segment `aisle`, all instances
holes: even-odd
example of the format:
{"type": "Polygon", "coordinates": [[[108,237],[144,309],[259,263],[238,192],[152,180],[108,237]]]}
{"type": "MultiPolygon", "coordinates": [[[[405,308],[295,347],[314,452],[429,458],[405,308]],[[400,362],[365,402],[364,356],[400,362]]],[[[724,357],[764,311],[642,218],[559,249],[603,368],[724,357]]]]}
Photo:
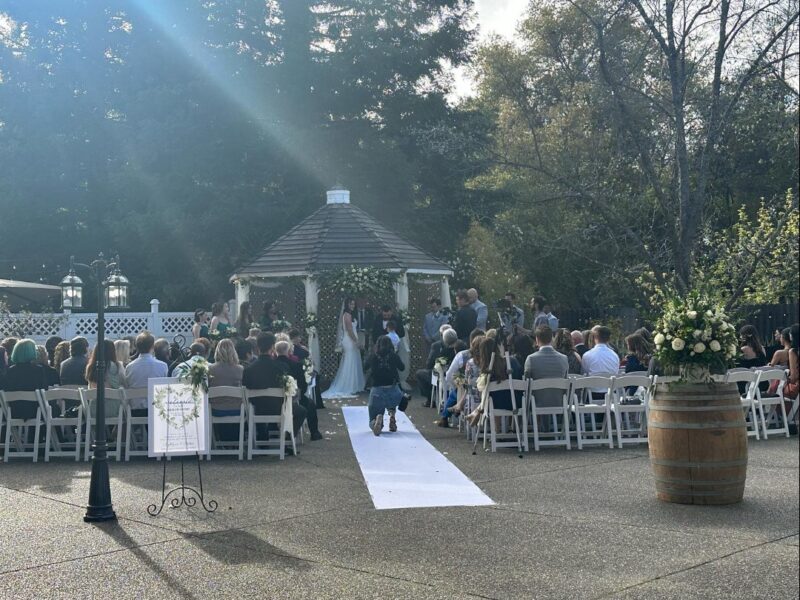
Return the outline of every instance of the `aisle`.
{"type": "Polygon", "coordinates": [[[376,509],[454,506],[471,506],[494,505],[493,501],[464,474],[422,436],[405,414],[397,411],[398,432],[388,433],[388,416],[385,420],[384,433],[377,438],[368,427],[368,407],[343,407],[342,410],[356,457],[376,509]]]}

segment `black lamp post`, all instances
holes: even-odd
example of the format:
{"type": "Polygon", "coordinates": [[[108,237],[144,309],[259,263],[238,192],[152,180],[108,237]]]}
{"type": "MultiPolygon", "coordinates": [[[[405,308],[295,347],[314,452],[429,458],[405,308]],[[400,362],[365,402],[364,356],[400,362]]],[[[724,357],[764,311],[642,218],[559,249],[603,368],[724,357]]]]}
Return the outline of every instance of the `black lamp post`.
{"type": "Polygon", "coordinates": [[[101,252],[98,258],[89,265],[74,263],[74,256],[70,261],[70,273],[62,282],[62,307],[67,308],[80,308],[82,304],[81,281],[75,274],[75,266],[92,271],[97,284],[98,312],[97,330],[96,373],[97,392],[96,401],[96,430],[94,438],[89,498],[84,521],[89,522],[97,522],[115,520],[116,516],[112,505],[107,456],[107,445],[105,415],[105,321],[104,310],[106,301],[115,308],[126,308],[127,302],[128,280],[120,273],[118,256],[111,262],[106,261],[101,252]]]}

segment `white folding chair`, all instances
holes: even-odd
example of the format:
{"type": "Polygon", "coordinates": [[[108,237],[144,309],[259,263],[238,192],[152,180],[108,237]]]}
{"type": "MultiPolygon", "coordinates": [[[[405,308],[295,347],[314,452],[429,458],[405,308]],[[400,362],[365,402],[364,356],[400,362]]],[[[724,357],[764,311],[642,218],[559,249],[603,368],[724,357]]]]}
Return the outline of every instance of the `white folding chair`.
{"type": "Polygon", "coordinates": [[[38,392],[34,391],[22,391],[16,392],[0,391],[0,407],[5,415],[4,463],[11,457],[32,457],[34,463],[38,461],[40,430],[43,423],[42,410],[38,392]],[[27,404],[29,408],[36,407],[36,416],[27,418],[12,417],[12,406],[22,407],[27,404]],[[34,436],[32,444],[28,442],[29,427],[34,427],[34,436]],[[12,450],[12,438],[14,442],[14,449],[12,450]]]}
{"type": "Polygon", "coordinates": [[[748,435],[756,438],[756,441],[760,439],[758,415],[755,403],[755,392],[757,388],[757,383],[758,373],[747,369],[734,369],[726,372],[725,383],[747,383],[745,395],[740,396],[742,405],[747,423],[748,435]]]}
{"type": "Polygon", "coordinates": [[[81,441],[83,420],[83,403],[78,389],[52,388],[47,390],[39,390],[40,401],[44,418],[45,434],[45,462],[49,462],[50,456],[74,456],[76,462],[80,460],[81,441]],[[67,417],[65,411],[68,404],[75,405],[76,411],[67,417]],[[56,402],[60,405],[61,412],[60,416],[53,416],[53,406],[56,402]],[[61,446],[74,445],[74,450],[64,450],[61,446]],[[52,433],[57,427],[56,434],[52,433]],[[71,431],[74,426],[75,430],[71,431]]]}
{"type": "Polygon", "coordinates": [[[648,443],[647,428],[647,404],[649,397],[649,390],[652,384],[651,378],[644,374],[628,374],[614,378],[613,382],[611,411],[615,418],[617,433],[618,448],[622,448],[624,444],[648,443]],[[636,388],[633,394],[628,394],[628,388],[636,388]]]}
{"type": "MultiPolygon", "coordinates": [[[[106,456],[115,458],[118,463],[122,457],[122,439],[125,398],[124,390],[107,388],[104,392],[106,413],[105,418],[106,427],[111,429],[111,435],[115,437],[115,445],[112,451],[110,445],[106,456]]],[[[90,457],[90,452],[96,429],[96,409],[97,389],[82,389],[80,391],[85,419],[84,461],[88,461],[90,457]]],[[[107,436],[107,440],[111,441],[111,437],[107,436]]]]}
{"type": "Polygon", "coordinates": [[[435,387],[435,402],[437,413],[441,413],[443,407],[446,401],[447,393],[446,372],[437,364],[434,369],[434,374],[437,380],[437,383],[435,387]]]}
{"type": "MultiPolygon", "coordinates": [[[[132,388],[124,390],[124,412],[126,426],[125,443],[125,460],[129,461],[131,456],[148,456],[148,415],[136,416],[132,415],[132,400],[148,399],[148,388],[132,388]]],[[[149,407],[146,401],[145,405],[149,414],[149,407]]]]}
{"type": "MultiPolygon", "coordinates": [[[[563,446],[571,450],[570,427],[570,402],[572,382],[569,378],[546,378],[535,380],[527,379],[526,405],[532,426],[535,452],[543,446],[563,446]],[[562,402],[560,406],[538,406],[537,401],[537,392],[541,394],[542,390],[555,390],[560,392],[562,402]],[[538,417],[549,417],[552,424],[552,432],[540,432],[538,417]],[[558,428],[558,416],[562,417],[562,426],[560,432],[558,428]],[[549,440],[541,440],[540,437],[553,437],[549,440]]],[[[528,450],[527,433],[526,426],[525,439],[525,449],[528,450]]]]}
{"type": "Polygon", "coordinates": [[[790,437],[788,416],[785,409],[783,389],[786,381],[786,371],[782,369],[764,369],[757,372],[757,379],[754,386],[754,404],[760,418],[761,432],[765,440],[768,438],[769,433],[776,434],[784,433],[785,437],[790,437]],[[778,380],[776,396],[762,395],[759,384],[770,383],[778,380]],[[769,425],[776,425],[774,429],[768,429],[769,425]]]}
{"type": "Polygon", "coordinates": [[[245,389],[245,395],[248,405],[247,409],[248,415],[248,435],[247,448],[248,460],[251,460],[253,455],[278,455],[282,461],[285,457],[285,439],[287,434],[289,435],[293,450],[296,456],[297,451],[293,429],[293,419],[292,400],[286,398],[283,388],[267,388],[258,390],[245,389]],[[281,405],[280,413],[276,415],[261,415],[257,414],[251,401],[265,398],[280,399],[281,405]],[[273,424],[278,426],[279,440],[270,439],[262,440],[257,439],[257,424],[264,424],[268,426],[273,424]],[[269,448],[276,445],[278,448],[269,448]]]}
{"type": "Polygon", "coordinates": [[[583,449],[584,445],[589,444],[608,445],[609,449],[614,447],[613,430],[611,415],[613,376],[590,376],[572,379],[572,401],[570,409],[575,418],[577,443],[578,449],[583,449]],[[593,388],[605,390],[603,403],[595,403],[591,396],[593,388]],[[591,418],[591,430],[586,430],[585,415],[591,418]],[[603,416],[602,426],[598,431],[596,421],[597,416],[603,416]]]}
{"type": "Polygon", "coordinates": [[[245,400],[244,388],[232,386],[209,387],[208,394],[210,417],[210,423],[207,458],[209,461],[212,455],[237,455],[239,460],[243,460],[245,444],[245,433],[247,417],[247,404],[245,400]],[[234,443],[219,441],[213,426],[220,424],[235,424],[239,425],[238,446],[234,448],[223,448],[234,443]],[[213,415],[214,405],[214,400],[223,398],[227,399],[236,398],[240,400],[239,415],[217,416],[213,415]]]}
{"type": "MultiPolygon", "coordinates": [[[[521,454],[524,444],[521,430],[526,417],[525,394],[527,387],[524,381],[509,378],[505,381],[489,383],[484,393],[488,394],[486,419],[484,426],[488,420],[489,435],[492,452],[496,452],[497,448],[508,447],[516,447],[521,454]],[[512,410],[495,408],[491,393],[503,390],[510,391],[512,410]],[[513,433],[503,432],[498,432],[498,421],[509,416],[512,422],[513,433]],[[518,402],[516,392],[521,392],[521,397],[518,402]]],[[[484,446],[486,442],[486,434],[484,430],[484,446]]]]}

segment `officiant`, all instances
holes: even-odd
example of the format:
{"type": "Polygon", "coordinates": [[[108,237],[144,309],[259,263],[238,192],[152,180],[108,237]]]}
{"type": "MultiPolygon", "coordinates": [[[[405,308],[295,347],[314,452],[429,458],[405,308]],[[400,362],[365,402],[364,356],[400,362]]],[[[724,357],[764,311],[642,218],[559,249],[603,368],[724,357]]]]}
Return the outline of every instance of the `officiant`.
{"type": "Polygon", "coordinates": [[[378,338],[371,335],[371,330],[375,321],[375,314],[364,297],[356,297],[356,304],[355,317],[357,324],[357,332],[358,340],[362,353],[362,357],[369,353],[371,346],[378,338]]]}

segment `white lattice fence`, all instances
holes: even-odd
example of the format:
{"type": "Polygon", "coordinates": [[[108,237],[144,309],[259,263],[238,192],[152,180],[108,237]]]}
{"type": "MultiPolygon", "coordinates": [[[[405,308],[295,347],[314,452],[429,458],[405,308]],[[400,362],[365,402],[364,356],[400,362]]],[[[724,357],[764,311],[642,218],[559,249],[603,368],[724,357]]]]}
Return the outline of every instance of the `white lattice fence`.
{"type": "Polygon", "coordinates": [[[67,318],[63,315],[53,315],[21,314],[19,315],[10,315],[0,317],[0,338],[11,337],[21,337],[44,338],[56,335],[61,335],[65,328],[67,318]]]}
{"type": "Polygon", "coordinates": [[[161,331],[163,336],[185,335],[190,332],[194,323],[194,319],[193,314],[181,313],[163,313],[160,315],[161,321],[161,331]]]}

